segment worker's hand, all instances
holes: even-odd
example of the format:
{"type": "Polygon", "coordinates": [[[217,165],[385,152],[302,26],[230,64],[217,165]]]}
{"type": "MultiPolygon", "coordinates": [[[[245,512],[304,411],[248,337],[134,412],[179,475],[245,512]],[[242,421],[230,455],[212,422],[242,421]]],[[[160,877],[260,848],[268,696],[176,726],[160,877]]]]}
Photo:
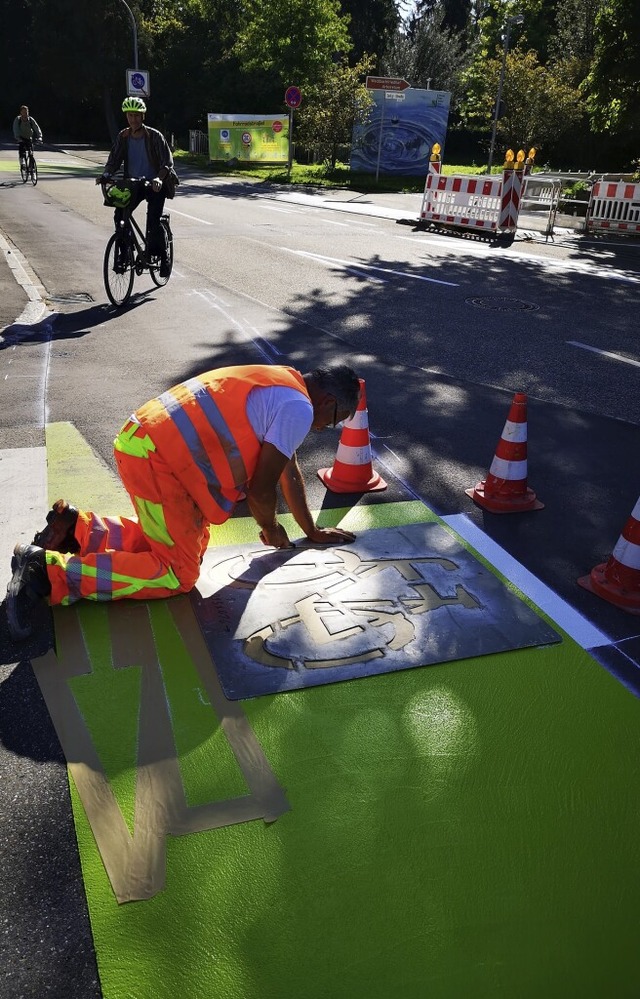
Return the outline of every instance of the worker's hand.
{"type": "Polygon", "coordinates": [[[162,181],[158,177],[154,177],[151,183],[153,191],[156,192],[160,191],[162,187],[162,181]]]}
{"type": "Polygon", "coordinates": [[[307,535],[308,540],[314,543],[319,544],[351,543],[355,541],[355,536],[352,532],[337,528],[323,528],[315,527],[313,531],[307,535]]]}
{"type": "Polygon", "coordinates": [[[287,549],[295,547],[289,539],[287,533],[278,522],[274,527],[264,528],[260,531],[259,537],[264,545],[273,547],[279,549],[287,549]]]}

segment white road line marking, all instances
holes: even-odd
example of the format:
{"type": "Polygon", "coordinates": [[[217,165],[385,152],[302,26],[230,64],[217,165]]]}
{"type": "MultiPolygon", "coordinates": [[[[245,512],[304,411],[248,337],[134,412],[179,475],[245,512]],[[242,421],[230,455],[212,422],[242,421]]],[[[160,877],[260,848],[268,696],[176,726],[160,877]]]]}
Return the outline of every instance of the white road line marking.
{"type": "Polygon", "coordinates": [[[336,226],[349,228],[353,228],[352,224],[348,222],[346,223],[324,218],[322,220],[324,224],[328,224],[336,226]]]}
{"type": "MultiPolygon", "coordinates": [[[[399,277],[413,279],[436,284],[452,287],[460,287],[457,283],[450,282],[395,270],[357,262],[335,258],[303,251],[294,250],[286,247],[280,247],[281,250],[300,256],[326,263],[340,266],[350,270],[355,270],[374,271],[399,277]]],[[[372,276],[369,280],[376,280],[372,276]]]]}
{"type": "Polygon", "coordinates": [[[249,325],[246,320],[241,321],[235,318],[229,310],[230,306],[225,303],[215,295],[212,291],[193,289],[193,294],[197,295],[229,321],[241,333],[246,337],[251,340],[256,348],[269,364],[273,363],[273,357],[265,348],[265,346],[278,353],[277,349],[272,347],[268,340],[258,335],[254,337],[255,328],[249,325]]]}
{"type": "Polygon", "coordinates": [[[567,344],[583,349],[587,350],[606,357],[629,364],[640,367],[640,361],[634,360],[609,351],[594,347],[589,345],[574,341],[566,341],[567,344]]]}
{"type": "Polygon", "coordinates": [[[282,208],[274,204],[262,204],[259,206],[265,210],[286,214],[301,214],[291,209],[282,208]]]}
{"type": "Polygon", "coordinates": [[[206,225],[215,225],[216,223],[201,219],[201,218],[182,212],[178,210],[171,206],[170,210],[171,214],[176,214],[206,225]]]}

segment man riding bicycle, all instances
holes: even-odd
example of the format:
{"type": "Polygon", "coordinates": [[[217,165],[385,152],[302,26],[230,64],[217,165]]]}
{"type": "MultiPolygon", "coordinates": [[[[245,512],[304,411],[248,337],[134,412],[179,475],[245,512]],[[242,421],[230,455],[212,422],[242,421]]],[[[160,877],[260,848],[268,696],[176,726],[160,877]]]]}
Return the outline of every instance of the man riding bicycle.
{"type": "Polygon", "coordinates": [[[26,159],[27,154],[32,148],[32,144],[34,139],[39,142],[43,141],[42,131],[34,118],[29,115],[29,109],[27,105],[22,105],[13,123],[13,134],[15,139],[18,144],[18,154],[20,163],[26,159]]]}
{"type": "MultiPolygon", "coordinates": [[[[164,206],[165,198],[173,198],[176,186],[179,182],[173,166],[173,158],[169,145],[161,132],[145,125],[146,104],[142,98],[133,95],[123,101],[122,110],[126,115],[128,126],[118,134],[101,177],[97,177],[96,184],[112,177],[123,166],[125,179],[148,180],[150,185],[134,184],[128,208],[132,213],[144,198],[147,202],[147,243],[151,256],[159,256],[161,263],[159,272],[161,277],[168,277],[169,267],[160,219],[164,206]]],[[[115,208],[114,219],[117,226],[123,217],[123,209],[115,208]]]]}

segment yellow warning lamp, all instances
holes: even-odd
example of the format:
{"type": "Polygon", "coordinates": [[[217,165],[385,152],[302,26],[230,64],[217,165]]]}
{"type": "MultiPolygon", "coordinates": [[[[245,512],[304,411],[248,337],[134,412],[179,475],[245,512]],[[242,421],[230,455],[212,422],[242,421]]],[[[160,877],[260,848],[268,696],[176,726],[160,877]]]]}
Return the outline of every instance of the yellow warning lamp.
{"type": "Polygon", "coordinates": [[[516,161],[515,169],[519,171],[524,170],[524,165],[525,155],[524,150],[520,149],[517,154],[516,161]]]}
{"type": "Polygon", "coordinates": [[[432,154],[430,157],[430,162],[436,162],[440,160],[440,156],[441,148],[440,144],[436,142],[433,144],[431,152],[432,154]]]}
{"type": "Polygon", "coordinates": [[[535,147],[531,147],[529,150],[528,154],[528,158],[529,162],[533,162],[534,158],[535,160],[536,151],[535,147]]]}
{"type": "Polygon", "coordinates": [[[514,169],[514,153],[512,149],[508,149],[505,155],[505,160],[503,169],[514,169]]]}

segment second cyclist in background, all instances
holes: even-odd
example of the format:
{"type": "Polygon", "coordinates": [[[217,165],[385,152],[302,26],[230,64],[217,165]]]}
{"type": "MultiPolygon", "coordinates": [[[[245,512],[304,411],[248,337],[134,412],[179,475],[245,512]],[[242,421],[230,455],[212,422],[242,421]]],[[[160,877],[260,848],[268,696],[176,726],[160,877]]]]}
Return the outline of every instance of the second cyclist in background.
{"type": "MultiPolygon", "coordinates": [[[[169,145],[161,132],[145,125],[146,104],[140,97],[126,97],[121,108],[126,115],[128,126],[118,134],[104,169],[103,177],[113,177],[123,165],[125,179],[147,179],[151,185],[138,184],[133,186],[129,207],[132,212],[142,200],[147,199],[147,244],[151,255],[160,257],[160,277],[168,276],[169,264],[166,258],[165,243],[160,225],[165,199],[174,197],[175,188],[179,182],[173,166],[173,158],[169,145]]],[[[117,227],[122,217],[122,209],[115,208],[114,219],[117,227]]],[[[98,177],[95,184],[101,183],[102,177],[98,177]]]]}
{"type": "Polygon", "coordinates": [[[22,105],[13,123],[13,134],[15,139],[18,144],[18,150],[19,160],[21,164],[26,158],[26,154],[32,147],[33,141],[42,142],[43,140],[42,132],[36,120],[30,115],[28,106],[22,105]]]}

